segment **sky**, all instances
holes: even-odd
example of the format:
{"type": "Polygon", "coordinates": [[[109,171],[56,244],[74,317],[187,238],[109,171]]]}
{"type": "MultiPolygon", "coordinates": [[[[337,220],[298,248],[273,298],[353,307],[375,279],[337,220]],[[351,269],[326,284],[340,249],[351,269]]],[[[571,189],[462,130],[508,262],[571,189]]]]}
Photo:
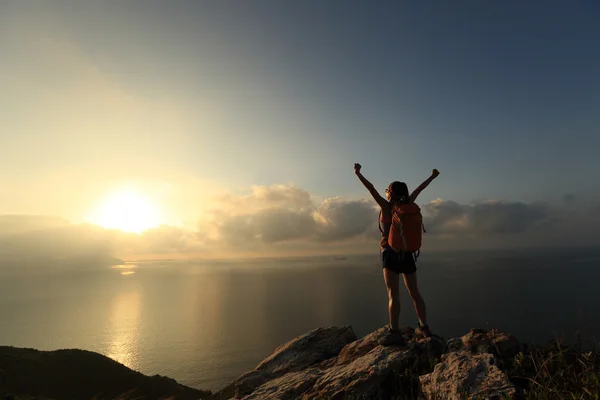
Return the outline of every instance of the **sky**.
{"type": "Polygon", "coordinates": [[[418,198],[431,232],[426,238],[431,249],[598,243],[595,233],[600,224],[600,170],[596,162],[600,141],[600,24],[600,5],[597,1],[407,2],[301,1],[128,1],[4,0],[0,8],[0,252],[13,260],[30,250],[53,257],[67,257],[48,249],[67,246],[77,254],[88,251],[93,240],[104,243],[98,247],[118,257],[283,255],[377,251],[376,206],[353,173],[353,164],[360,161],[365,176],[381,191],[393,180],[402,180],[413,189],[436,168],[442,173],[418,198]],[[47,245],[49,237],[71,243],[70,235],[86,238],[85,244],[47,245]],[[132,227],[145,228],[136,232],[118,232],[132,227]],[[19,247],[20,242],[45,244],[19,247]]]}

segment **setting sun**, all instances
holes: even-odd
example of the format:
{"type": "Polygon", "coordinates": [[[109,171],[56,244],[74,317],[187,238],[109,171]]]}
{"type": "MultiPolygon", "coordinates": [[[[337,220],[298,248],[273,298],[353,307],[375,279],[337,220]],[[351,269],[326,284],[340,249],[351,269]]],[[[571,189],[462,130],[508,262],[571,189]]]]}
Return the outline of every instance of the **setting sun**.
{"type": "Polygon", "coordinates": [[[131,189],[124,189],[113,193],[105,198],[99,205],[89,218],[89,222],[103,226],[105,228],[118,229],[127,232],[134,232],[139,233],[147,229],[160,226],[160,212],[150,199],[131,189]]]}

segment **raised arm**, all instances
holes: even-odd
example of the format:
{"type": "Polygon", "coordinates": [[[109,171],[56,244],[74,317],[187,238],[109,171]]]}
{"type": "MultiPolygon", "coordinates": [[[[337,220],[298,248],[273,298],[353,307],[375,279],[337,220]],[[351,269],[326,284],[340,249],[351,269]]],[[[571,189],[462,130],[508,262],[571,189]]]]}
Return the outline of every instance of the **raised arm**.
{"type": "Polygon", "coordinates": [[[410,194],[410,202],[414,202],[419,194],[423,190],[440,174],[438,170],[437,169],[433,169],[433,171],[430,177],[428,178],[420,185],[410,194]]]}
{"type": "Polygon", "coordinates": [[[382,208],[387,207],[389,204],[387,200],[380,195],[372,184],[362,175],[361,170],[361,165],[355,162],[354,167],[355,173],[359,179],[367,189],[378,204],[382,208]]]}

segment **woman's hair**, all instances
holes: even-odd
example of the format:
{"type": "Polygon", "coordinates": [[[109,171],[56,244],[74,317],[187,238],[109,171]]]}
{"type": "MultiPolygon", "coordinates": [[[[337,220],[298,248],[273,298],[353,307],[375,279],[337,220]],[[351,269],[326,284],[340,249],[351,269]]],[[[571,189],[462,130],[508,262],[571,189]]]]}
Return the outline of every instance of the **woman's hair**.
{"type": "Polygon", "coordinates": [[[396,202],[409,203],[409,194],[407,185],[403,182],[395,181],[389,185],[388,190],[391,196],[391,200],[396,202]]]}

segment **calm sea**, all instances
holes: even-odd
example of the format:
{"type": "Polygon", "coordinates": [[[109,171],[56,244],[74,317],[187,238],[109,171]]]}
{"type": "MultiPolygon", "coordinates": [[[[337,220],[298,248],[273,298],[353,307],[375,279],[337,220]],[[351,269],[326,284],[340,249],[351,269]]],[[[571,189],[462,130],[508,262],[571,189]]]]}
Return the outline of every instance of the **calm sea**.
{"type": "MultiPolygon", "coordinates": [[[[280,344],[317,327],[337,325],[351,325],[359,337],[387,323],[387,297],[376,253],[369,256],[302,258],[200,263],[167,262],[141,263],[89,271],[3,276],[0,281],[0,344],[41,349],[78,348],[99,352],[143,373],[167,375],[189,386],[213,390],[221,388],[258,363],[280,344]]],[[[428,306],[429,320],[433,330],[447,338],[461,335],[473,327],[506,329],[522,340],[540,342],[580,329],[600,334],[600,249],[581,250],[496,252],[423,253],[418,263],[420,287],[428,306]]],[[[414,326],[417,320],[405,289],[402,293],[401,324],[414,326]]]]}

